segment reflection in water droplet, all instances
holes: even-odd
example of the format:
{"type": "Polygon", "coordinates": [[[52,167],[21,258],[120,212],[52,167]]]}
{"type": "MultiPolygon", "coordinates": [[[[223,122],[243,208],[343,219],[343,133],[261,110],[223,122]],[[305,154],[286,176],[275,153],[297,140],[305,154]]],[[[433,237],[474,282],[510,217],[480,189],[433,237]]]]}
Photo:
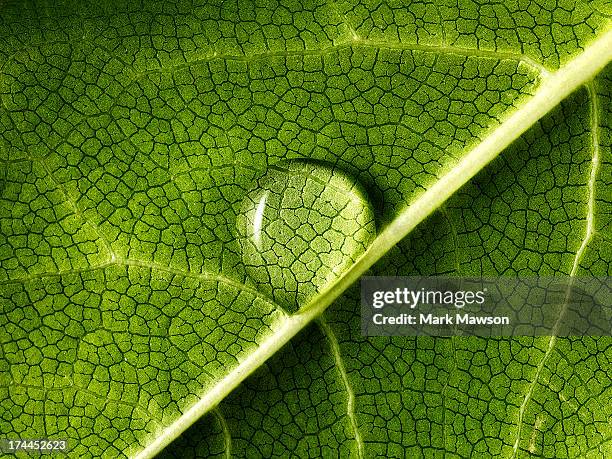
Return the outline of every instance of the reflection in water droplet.
{"type": "Polygon", "coordinates": [[[263,216],[269,192],[264,192],[260,198],[255,211],[253,218],[253,240],[256,248],[260,251],[262,250],[262,234],[263,216]]]}
{"type": "Polygon", "coordinates": [[[267,173],[245,197],[237,222],[243,258],[247,273],[260,289],[289,311],[294,311],[335,280],[364,252],[376,234],[373,209],[363,188],[353,179],[342,172],[322,164],[303,161],[292,161],[270,167],[267,173]]]}

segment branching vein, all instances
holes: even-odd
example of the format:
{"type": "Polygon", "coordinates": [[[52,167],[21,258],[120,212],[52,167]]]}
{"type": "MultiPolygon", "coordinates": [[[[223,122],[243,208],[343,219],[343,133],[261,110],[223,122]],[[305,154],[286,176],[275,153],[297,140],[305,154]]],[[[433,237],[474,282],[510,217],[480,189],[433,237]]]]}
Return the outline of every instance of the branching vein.
{"type": "Polygon", "coordinates": [[[225,457],[228,459],[232,458],[231,457],[232,438],[227,422],[225,418],[218,407],[211,411],[221,426],[224,440],[225,450],[225,457]]]}
{"type": "Polygon", "coordinates": [[[357,455],[360,459],[364,457],[364,446],[359,431],[355,413],[355,396],[350,384],[342,358],[338,342],[332,329],[323,317],[322,317],[317,320],[322,331],[329,343],[332,354],[343,384],[347,394],[347,416],[350,422],[354,435],[355,442],[357,447],[357,455]]]}
{"type": "MultiPolygon", "coordinates": [[[[572,278],[576,276],[586,249],[593,236],[594,231],[595,195],[596,182],[600,161],[599,128],[599,108],[595,85],[591,80],[586,86],[590,101],[591,138],[592,142],[592,156],[590,174],[587,184],[587,210],[584,236],[574,258],[570,274],[572,278]]],[[[532,398],[534,390],[537,384],[544,366],[550,357],[557,341],[557,332],[566,312],[569,301],[569,296],[572,286],[570,281],[564,303],[549,339],[545,353],[538,365],[533,380],[529,386],[525,397],[519,409],[519,416],[517,426],[517,435],[513,447],[512,459],[518,454],[525,411],[532,398]]]]}

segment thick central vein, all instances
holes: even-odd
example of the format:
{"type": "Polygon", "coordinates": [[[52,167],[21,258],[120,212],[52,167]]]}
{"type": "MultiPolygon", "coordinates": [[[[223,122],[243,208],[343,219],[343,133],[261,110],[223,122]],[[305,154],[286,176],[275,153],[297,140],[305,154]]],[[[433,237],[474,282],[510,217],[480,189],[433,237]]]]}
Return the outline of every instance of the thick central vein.
{"type": "Polygon", "coordinates": [[[258,348],[221,379],[218,383],[203,394],[202,398],[173,423],[153,438],[151,443],[137,454],[137,458],[149,458],[154,456],[177,437],[202,415],[214,407],[247,377],[315,318],[319,317],[331,303],[335,300],[376,262],[426,218],[439,208],[443,203],[523,133],[576,89],[592,79],[612,58],[612,28],[592,43],[577,57],[543,80],[540,90],[520,108],[515,111],[500,125],[494,128],[470,150],[456,166],[442,177],[398,215],[374,241],[369,248],[341,278],[293,315],[281,320],[272,328],[276,331],[267,337],[258,348]]]}
{"type": "Polygon", "coordinates": [[[475,141],[476,145],[448,172],[433,184],[403,210],[397,216],[372,243],[368,249],[344,275],[333,285],[303,308],[302,311],[313,307],[322,311],[338,297],[377,261],[408,234],[419,224],[440,207],[444,202],[473,177],[523,133],[580,86],[591,80],[612,58],[612,29],[586,48],[584,52],[553,74],[543,80],[541,87],[535,95],[526,101],[524,105],[510,114],[501,124],[490,131],[482,139],[475,141]]]}

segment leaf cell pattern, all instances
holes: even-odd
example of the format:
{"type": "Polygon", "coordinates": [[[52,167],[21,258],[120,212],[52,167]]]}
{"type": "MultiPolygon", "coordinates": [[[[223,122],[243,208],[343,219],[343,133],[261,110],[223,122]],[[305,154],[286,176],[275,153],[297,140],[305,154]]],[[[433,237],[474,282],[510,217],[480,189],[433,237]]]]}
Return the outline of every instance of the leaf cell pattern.
{"type": "MultiPolygon", "coordinates": [[[[3,3],[0,18],[0,396],[0,432],[13,437],[69,436],[75,457],[135,455],[161,434],[263,344],[272,341],[291,319],[280,306],[263,297],[245,271],[235,222],[249,188],[282,160],[321,160],[359,179],[370,195],[378,223],[382,227],[461,159],[465,152],[546,84],[547,73],[576,55],[609,26],[610,7],[603,1],[497,3],[449,2],[291,2],[150,2],[117,5],[105,2],[3,3]]],[[[332,451],[358,455],[465,457],[475,454],[511,457],[606,457],[610,452],[610,339],[364,339],[357,335],[356,294],[351,290],[329,312],[166,451],[165,455],[279,455],[298,450],[302,456],[317,456],[332,451]]],[[[472,274],[550,273],[610,275],[610,185],[611,79],[610,69],[531,130],[376,266],[373,273],[472,274]]]]}
{"type": "MultiPolygon", "coordinates": [[[[350,431],[352,455],[395,457],[491,457],[598,458],[610,455],[612,380],[609,369],[612,356],[610,337],[547,337],[485,338],[471,337],[436,338],[380,337],[365,338],[360,335],[359,288],[352,288],[324,314],[334,339],[338,344],[337,352],[348,383],[344,388],[345,416],[336,418],[338,425],[350,430],[349,412],[358,428],[350,431]]],[[[551,275],[609,275],[609,220],[610,184],[607,170],[610,147],[610,66],[589,87],[579,91],[542,120],[447,203],[373,267],[371,275],[532,275],[540,273],[551,275]],[[589,221],[595,229],[588,240],[589,221]]],[[[232,439],[257,420],[257,427],[270,422],[266,413],[243,415],[238,399],[257,405],[268,399],[253,377],[218,407],[230,421],[232,439]]],[[[214,437],[204,438],[197,423],[164,452],[164,457],[203,457],[202,452],[214,437]]],[[[262,446],[253,438],[243,450],[257,458],[262,446]]],[[[293,450],[267,438],[265,445],[290,456],[293,450]]],[[[293,350],[289,346],[278,354],[278,359],[289,358],[293,350]]],[[[282,433],[302,428],[298,423],[283,426],[282,433]]],[[[282,404],[289,413],[295,404],[289,399],[282,404]]],[[[324,446],[326,439],[322,436],[312,451],[324,446]]],[[[334,380],[339,384],[344,379],[338,371],[334,380]]],[[[311,343],[322,339],[314,331],[311,343]]],[[[286,383],[278,381],[274,387],[282,388],[286,383]]],[[[309,360],[301,371],[313,366],[309,360]]],[[[331,344],[327,354],[334,355],[331,344]]]]}
{"type": "Polygon", "coordinates": [[[274,166],[245,197],[237,222],[243,260],[247,272],[259,291],[268,293],[278,304],[290,311],[294,311],[332,283],[364,253],[376,234],[376,228],[372,207],[364,190],[354,180],[341,172],[315,163],[291,162],[274,166]]]}

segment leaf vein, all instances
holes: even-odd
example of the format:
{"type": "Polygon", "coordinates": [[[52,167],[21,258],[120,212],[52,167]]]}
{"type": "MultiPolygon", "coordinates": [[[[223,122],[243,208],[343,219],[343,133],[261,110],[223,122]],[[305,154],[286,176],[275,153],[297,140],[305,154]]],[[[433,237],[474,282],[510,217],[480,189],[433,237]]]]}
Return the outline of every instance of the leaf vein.
{"type": "Polygon", "coordinates": [[[231,457],[232,437],[226,420],[219,408],[216,408],[211,411],[221,427],[223,435],[225,450],[225,455],[226,459],[230,459],[231,457]]]}
{"type": "MultiPolygon", "coordinates": [[[[575,278],[587,247],[593,236],[594,231],[595,193],[595,186],[600,163],[599,138],[599,109],[597,95],[594,83],[590,81],[585,85],[589,96],[591,110],[590,114],[592,147],[591,169],[587,186],[588,195],[587,200],[587,212],[585,222],[585,232],[581,243],[576,253],[570,273],[570,277],[575,278]]],[[[517,424],[517,434],[513,448],[512,459],[516,458],[519,447],[525,411],[532,398],[535,387],[538,383],[543,368],[550,357],[557,341],[556,333],[562,321],[567,309],[572,282],[570,282],[566,294],[565,301],[555,324],[544,355],[537,367],[534,378],[529,386],[524,399],[519,409],[519,416],[517,424]]]]}
{"type": "Polygon", "coordinates": [[[350,384],[348,377],[342,358],[338,341],[332,329],[323,317],[319,317],[318,323],[329,344],[330,350],[333,356],[335,364],[337,368],[343,385],[347,394],[347,416],[352,428],[357,449],[357,455],[359,459],[364,458],[364,445],[359,431],[355,413],[355,396],[350,384]]]}
{"type": "Polygon", "coordinates": [[[65,275],[82,273],[105,269],[112,266],[128,266],[141,267],[199,280],[208,281],[215,281],[249,293],[271,305],[280,313],[285,316],[287,315],[284,309],[257,290],[231,278],[218,274],[203,272],[199,273],[163,265],[157,263],[134,259],[125,259],[115,258],[115,260],[95,266],[90,266],[85,268],[62,271],[41,273],[19,278],[11,279],[0,281],[0,286],[17,283],[25,283],[37,279],[42,279],[48,277],[59,277],[65,275]]]}

